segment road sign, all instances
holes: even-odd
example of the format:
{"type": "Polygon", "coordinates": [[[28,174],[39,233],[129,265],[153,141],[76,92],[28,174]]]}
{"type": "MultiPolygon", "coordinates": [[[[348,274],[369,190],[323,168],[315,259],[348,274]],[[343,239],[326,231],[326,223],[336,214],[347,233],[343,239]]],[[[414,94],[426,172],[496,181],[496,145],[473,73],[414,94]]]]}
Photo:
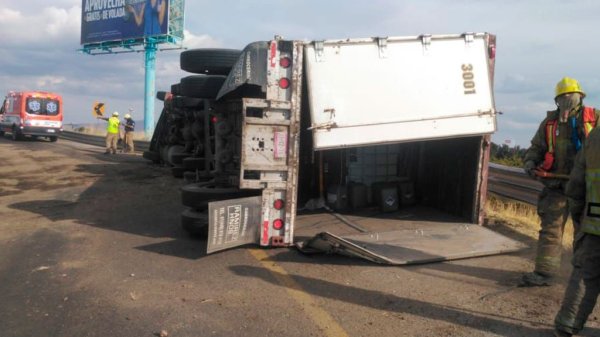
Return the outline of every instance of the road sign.
{"type": "Polygon", "coordinates": [[[93,108],[92,113],[94,117],[103,117],[104,115],[105,108],[105,104],[101,102],[95,102],[93,106],[93,108]]]}

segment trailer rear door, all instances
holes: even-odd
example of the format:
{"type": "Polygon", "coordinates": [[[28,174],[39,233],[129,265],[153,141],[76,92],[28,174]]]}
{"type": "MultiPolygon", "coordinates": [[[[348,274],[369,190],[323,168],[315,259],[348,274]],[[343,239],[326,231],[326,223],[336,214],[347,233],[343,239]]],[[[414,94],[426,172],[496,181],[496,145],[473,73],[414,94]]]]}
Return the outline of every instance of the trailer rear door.
{"type": "Polygon", "coordinates": [[[406,228],[384,232],[372,232],[349,235],[338,235],[328,232],[322,232],[310,239],[296,244],[300,250],[309,253],[319,252],[324,253],[333,253],[365,259],[380,264],[400,265],[419,264],[452,260],[514,252],[526,248],[523,244],[494,232],[482,226],[465,223],[464,224],[431,222],[433,223],[424,223],[417,228],[406,228]]]}
{"type": "Polygon", "coordinates": [[[427,36],[316,41],[305,44],[305,62],[315,150],[323,149],[472,135],[491,134],[496,130],[495,112],[492,88],[492,82],[495,48],[493,34],[464,34],[460,35],[427,36]]]}

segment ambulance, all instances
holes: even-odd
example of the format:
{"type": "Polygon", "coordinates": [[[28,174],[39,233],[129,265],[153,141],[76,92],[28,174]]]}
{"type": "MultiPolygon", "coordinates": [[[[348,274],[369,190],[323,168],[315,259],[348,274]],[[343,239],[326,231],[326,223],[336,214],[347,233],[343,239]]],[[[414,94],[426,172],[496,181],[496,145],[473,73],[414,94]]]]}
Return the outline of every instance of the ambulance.
{"type": "Polygon", "coordinates": [[[5,133],[9,133],[14,141],[21,140],[26,136],[30,136],[34,138],[43,137],[54,143],[58,138],[63,129],[63,109],[62,98],[59,94],[41,91],[31,91],[15,92],[11,91],[6,95],[0,111],[0,136],[4,136],[5,133]]]}

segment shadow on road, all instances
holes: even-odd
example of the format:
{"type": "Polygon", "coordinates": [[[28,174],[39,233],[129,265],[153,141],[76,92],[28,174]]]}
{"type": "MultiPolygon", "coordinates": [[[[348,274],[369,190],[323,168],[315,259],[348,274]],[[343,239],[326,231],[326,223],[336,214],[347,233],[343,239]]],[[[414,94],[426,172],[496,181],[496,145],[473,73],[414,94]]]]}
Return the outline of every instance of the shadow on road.
{"type": "MultiPolygon", "coordinates": [[[[551,335],[552,327],[545,325],[540,328],[530,327],[523,324],[540,325],[539,321],[529,321],[501,315],[478,312],[449,305],[440,305],[372,290],[365,289],[298,275],[291,275],[296,282],[301,286],[303,291],[318,297],[400,314],[408,314],[436,320],[445,321],[449,323],[463,326],[484,332],[490,332],[498,335],[510,337],[517,336],[539,337],[551,335]]],[[[241,265],[229,267],[235,274],[244,277],[253,277],[280,286],[286,286],[275,280],[289,277],[273,271],[269,271],[263,268],[241,265]]],[[[579,336],[598,336],[599,329],[587,329],[579,336]]]]}
{"type": "Polygon", "coordinates": [[[22,184],[21,193],[36,195],[40,186],[47,186],[46,191],[54,194],[50,199],[47,194],[38,200],[16,202],[8,205],[9,208],[25,211],[40,215],[52,221],[70,220],[77,224],[153,238],[170,238],[174,240],[138,246],[140,250],[190,259],[197,259],[206,255],[206,242],[192,239],[180,227],[180,213],[185,209],[182,205],[179,187],[183,185],[183,180],[172,177],[168,168],[153,165],[139,156],[119,154],[115,155],[104,155],[101,149],[96,152],[90,148],[84,156],[92,157],[91,164],[81,164],[64,168],[69,172],[60,177],[60,184],[49,184],[41,185],[37,182],[50,181],[57,172],[38,172],[34,179],[27,174],[17,175],[17,179],[32,184],[22,184]]]}

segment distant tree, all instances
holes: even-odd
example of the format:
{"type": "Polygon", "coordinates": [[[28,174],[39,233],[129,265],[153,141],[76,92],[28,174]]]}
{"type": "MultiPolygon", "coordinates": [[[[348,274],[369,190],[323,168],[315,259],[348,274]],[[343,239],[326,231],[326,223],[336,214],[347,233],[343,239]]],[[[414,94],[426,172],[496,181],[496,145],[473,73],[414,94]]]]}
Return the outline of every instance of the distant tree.
{"type": "Polygon", "coordinates": [[[521,167],[523,166],[523,159],[527,150],[519,147],[521,146],[510,147],[506,144],[499,145],[492,142],[490,150],[490,162],[496,163],[508,166],[521,167]]]}

